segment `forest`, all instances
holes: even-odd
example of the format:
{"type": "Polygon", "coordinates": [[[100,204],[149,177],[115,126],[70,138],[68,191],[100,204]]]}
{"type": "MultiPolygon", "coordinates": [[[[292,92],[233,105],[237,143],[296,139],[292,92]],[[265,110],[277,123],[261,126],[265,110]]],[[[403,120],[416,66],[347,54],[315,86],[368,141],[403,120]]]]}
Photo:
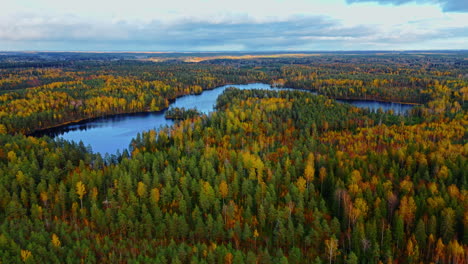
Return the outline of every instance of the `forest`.
{"type": "Polygon", "coordinates": [[[207,58],[194,63],[179,55],[139,59],[134,55],[62,54],[46,57],[13,54],[0,56],[0,263],[341,263],[468,263],[468,52],[443,54],[325,54],[305,57],[275,56],[244,58],[207,58]],[[265,82],[273,86],[297,88],[297,91],[243,90],[229,88],[218,98],[215,111],[207,116],[190,109],[172,108],[167,117],[177,119],[176,125],[138,134],[122,154],[103,157],[81,142],[70,142],[57,138],[31,136],[34,132],[78,121],[109,115],[164,110],[179,96],[197,94],[222,84],[265,82]],[[416,106],[403,116],[381,111],[373,112],[335,101],[334,99],[355,99],[410,103],[416,106]],[[302,90],[316,91],[317,95],[302,90]]]}

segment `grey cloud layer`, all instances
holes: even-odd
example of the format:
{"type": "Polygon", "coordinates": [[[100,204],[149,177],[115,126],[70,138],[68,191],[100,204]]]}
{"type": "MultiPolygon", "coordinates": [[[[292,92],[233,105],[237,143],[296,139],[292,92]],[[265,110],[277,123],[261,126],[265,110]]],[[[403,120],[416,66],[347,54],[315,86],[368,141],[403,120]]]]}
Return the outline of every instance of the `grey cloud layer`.
{"type": "Polygon", "coordinates": [[[344,27],[336,21],[322,17],[301,17],[283,21],[256,22],[252,21],[233,21],[217,22],[195,21],[185,20],[170,24],[157,21],[142,25],[133,24],[125,22],[113,23],[99,23],[76,20],[72,22],[68,20],[39,18],[17,19],[0,24],[0,40],[12,42],[94,42],[102,44],[107,42],[117,45],[125,46],[132,43],[166,49],[174,48],[199,49],[206,47],[213,47],[229,45],[239,47],[243,49],[251,49],[296,47],[303,46],[305,42],[318,41],[329,38],[357,38],[374,33],[372,29],[364,26],[354,27],[344,27]]]}
{"type": "Polygon", "coordinates": [[[347,0],[347,3],[351,3],[372,2],[376,2],[380,4],[387,4],[400,5],[413,2],[420,3],[427,3],[431,4],[432,3],[441,5],[444,12],[468,12],[468,0],[347,0]]]}
{"type": "Polygon", "coordinates": [[[8,21],[0,21],[0,49],[12,50],[30,46],[34,49],[73,50],[185,50],[190,51],[213,50],[284,50],[288,49],[305,50],[374,49],[386,44],[416,43],[440,37],[448,38],[452,37],[467,36],[468,27],[417,34],[411,33],[400,33],[397,28],[394,33],[381,33],[378,28],[370,26],[345,26],[335,20],[320,16],[294,17],[285,21],[273,21],[257,22],[240,18],[235,21],[214,22],[185,20],[170,24],[157,21],[145,24],[134,24],[126,22],[108,23],[98,23],[94,21],[86,21],[75,18],[27,18],[8,21]]]}
{"type": "MultiPolygon", "coordinates": [[[[248,49],[256,49],[262,47],[272,47],[299,46],[303,44],[305,38],[313,38],[317,39],[329,37],[356,38],[374,33],[372,29],[365,27],[342,27],[336,22],[318,17],[310,17],[308,18],[301,18],[285,21],[278,21],[259,23],[252,22],[220,23],[198,22],[188,22],[188,21],[171,26],[163,31],[156,30],[153,36],[166,36],[159,41],[168,45],[175,40],[195,46],[218,45],[228,44],[245,46],[248,49]]],[[[141,31],[139,35],[147,34],[141,31]]]]}

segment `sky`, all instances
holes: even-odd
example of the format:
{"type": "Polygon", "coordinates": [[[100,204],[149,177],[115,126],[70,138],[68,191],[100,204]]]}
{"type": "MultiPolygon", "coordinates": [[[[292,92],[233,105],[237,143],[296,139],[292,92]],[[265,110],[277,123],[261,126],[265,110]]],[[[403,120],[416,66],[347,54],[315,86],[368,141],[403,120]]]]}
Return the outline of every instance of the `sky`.
{"type": "Polygon", "coordinates": [[[468,49],[468,0],[233,0],[89,0],[71,1],[57,0],[16,0],[2,2],[0,10],[0,51],[195,51],[335,51],[358,50],[429,50],[468,49]]]}

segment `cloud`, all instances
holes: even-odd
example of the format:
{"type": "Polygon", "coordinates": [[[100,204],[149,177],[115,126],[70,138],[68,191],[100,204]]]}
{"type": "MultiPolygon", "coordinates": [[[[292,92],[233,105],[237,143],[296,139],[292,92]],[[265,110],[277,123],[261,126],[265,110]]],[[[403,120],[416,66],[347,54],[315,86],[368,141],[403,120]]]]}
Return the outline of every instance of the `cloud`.
{"type": "Polygon", "coordinates": [[[285,21],[272,21],[259,23],[250,21],[224,22],[214,23],[201,21],[197,22],[186,21],[172,26],[165,32],[157,32],[169,36],[165,40],[171,42],[175,40],[192,46],[216,44],[215,45],[233,44],[239,46],[243,46],[247,49],[251,50],[264,49],[278,49],[288,47],[297,47],[303,45],[305,41],[309,42],[311,38],[319,39],[329,37],[356,38],[371,34],[373,30],[366,27],[345,27],[341,25],[336,21],[320,17],[304,17],[292,19],[285,21]]]}
{"type": "Polygon", "coordinates": [[[232,47],[243,50],[276,49],[295,48],[314,41],[318,42],[327,38],[344,39],[357,38],[373,33],[373,29],[363,26],[347,27],[332,19],[320,16],[309,16],[305,17],[297,17],[285,20],[256,21],[247,17],[243,17],[222,21],[209,21],[185,19],[170,23],[155,20],[149,23],[138,24],[122,21],[112,23],[99,21],[87,21],[76,18],[59,18],[27,17],[11,19],[7,21],[0,21],[0,41],[11,43],[15,42],[46,43],[75,43],[73,49],[77,49],[76,43],[84,43],[88,42],[87,47],[91,42],[103,47],[107,42],[110,46],[127,48],[133,46],[169,50],[207,50],[219,47],[232,47]]]}
{"type": "Polygon", "coordinates": [[[247,16],[232,17],[224,19],[208,20],[188,18],[171,22],[156,20],[146,23],[131,22],[123,20],[115,22],[91,20],[78,17],[47,17],[31,15],[12,18],[0,18],[0,50],[71,50],[84,51],[88,50],[169,51],[227,51],[232,50],[249,51],[296,50],[348,50],[371,49],[399,49],[416,46],[424,49],[423,43],[438,39],[468,38],[468,27],[450,28],[436,28],[427,25],[425,21],[399,25],[389,28],[376,25],[363,25],[347,26],[338,20],[323,16],[297,16],[286,19],[273,18],[259,21],[247,16]]]}
{"type": "Polygon", "coordinates": [[[468,12],[468,0],[346,0],[349,4],[356,3],[371,2],[375,2],[381,4],[401,5],[409,3],[428,4],[437,4],[441,6],[444,12],[468,12]]]}

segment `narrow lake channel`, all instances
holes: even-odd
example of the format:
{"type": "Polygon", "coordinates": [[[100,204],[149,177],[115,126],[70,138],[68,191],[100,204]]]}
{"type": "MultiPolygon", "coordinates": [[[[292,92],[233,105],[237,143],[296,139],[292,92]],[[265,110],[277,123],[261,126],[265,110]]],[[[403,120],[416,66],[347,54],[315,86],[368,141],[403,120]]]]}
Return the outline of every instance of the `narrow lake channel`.
{"type": "MultiPolygon", "coordinates": [[[[128,114],[101,118],[83,122],[76,124],[72,124],[42,131],[33,135],[38,136],[46,135],[55,138],[62,138],[66,140],[78,142],[82,141],[86,147],[90,145],[93,151],[104,155],[105,153],[114,154],[127,148],[134,137],[139,133],[164,126],[173,124],[175,122],[166,119],[163,112],[151,113],[128,114]]],[[[213,108],[219,95],[228,87],[236,87],[240,89],[262,89],[281,90],[277,88],[272,88],[269,84],[259,83],[241,85],[237,84],[232,84],[219,87],[212,90],[205,90],[201,95],[187,95],[176,99],[176,101],[170,105],[172,107],[196,108],[201,112],[207,114],[213,111],[213,108]]],[[[412,105],[405,104],[358,100],[339,100],[337,101],[349,103],[361,108],[369,108],[372,112],[380,108],[385,111],[392,109],[395,114],[402,114],[412,108],[412,105]]]]}

